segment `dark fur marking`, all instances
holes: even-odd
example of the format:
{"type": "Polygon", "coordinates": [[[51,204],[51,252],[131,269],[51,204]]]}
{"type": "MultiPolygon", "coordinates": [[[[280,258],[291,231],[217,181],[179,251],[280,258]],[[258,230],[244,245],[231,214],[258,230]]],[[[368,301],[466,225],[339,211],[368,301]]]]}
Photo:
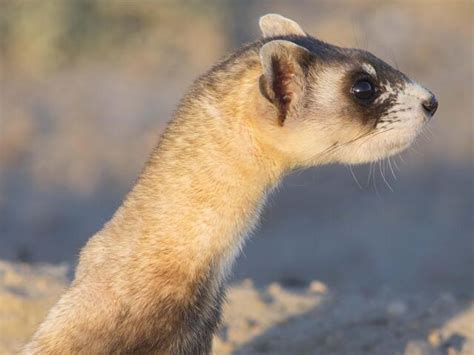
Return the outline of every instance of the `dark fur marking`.
{"type": "MultiPolygon", "coordinates": [[[[222,84],[228,80],[237,80],[242,76],[244,71],[252,67],[261,65],[258,54],[260,49],[265,43],[275,40],[287,40],[305,48],[312,54],[300,60],[301,68],[305,77],[307,93],[315,92],[313,88],[318,84],[307,80],[317,80],[317,72],[321,67],[328,66],[348,65],[353,67],[353,71],[348,71],[342,88],[343,92],[349,99],[345,105],[340,105],[341,115],[357,119],[376,128],[378,122],[385,113],[397,106],[396,99],[396,93],[390,95],[387,99],[364,106],[354,101],[349,91],[353,84],[354,74],[363,71],[362,64],[367,63],[374,67],[377,73],[376,82],[379,96],[385,92],[383,85],[390,85],[396,92],[404,89],[407,78],[404,74],[393,68],[370,53],[362,50],[341,48],[324,42],[310,36],[277,36],[267,38],[245,45],[218,63],[198,79],[191,89],[193,95],[187,95],[196,97],[203,96],[216,100],[224,96],[229,88],[222,84]]],[[[277,106],[279,110],[279,123],[282,124],[286,118],[291,97],[287,95],[287,76],[283,73],[286,69],[284,65],[275,64],[275,68],[281,75],[282,83],[278,83],[273,88],[261,82],[260,87],[263,96],[277,106]],[[276,90],[279,94],[279,100],[273,101],[270,90],[276,90]]],[[[303,100],[303,107],[310,105],[308,95],[304,95],[303,100]]],[[[180,106],[186,106],[186,98],[180,106]]]]}
{"type": "MultiPolygon", "coordinates": [[[[215,276],[211,270],[193,285],[188,300],[178,302],[171,298],[162,299],[151,305],[146,314],[152,315],[141,319],[134,318],[126,307],[116,320],[116,330],[112,333],[116,336],[107,339],[108,345],[103,349],[104,353],[117,354],[140,354],[207,355],[211,353],[212,339],[217,330],[220,323],[221,308],[225,298],[225,291],[222,285],[216,290],[212,285],[215,276]],[[125,343],[131,336],[127,333],[131,329],[138,331],[133,338],[135,343],[125,343]]],[[[85,345],[78,352],[86,350],[85,345]]]]}
{"type": "Polygon", "coordinates": [[[271,63],[273,75],[272,90],[274,94],[275,100],[274,104],[279,108],[279,119],[280,125],[283,125],[289,110],[291,102],[294,96],[292,85],[293,78],[292,77],[296,71],[292,64],[284,59],[273,56],[271,59],[271,63]]]}

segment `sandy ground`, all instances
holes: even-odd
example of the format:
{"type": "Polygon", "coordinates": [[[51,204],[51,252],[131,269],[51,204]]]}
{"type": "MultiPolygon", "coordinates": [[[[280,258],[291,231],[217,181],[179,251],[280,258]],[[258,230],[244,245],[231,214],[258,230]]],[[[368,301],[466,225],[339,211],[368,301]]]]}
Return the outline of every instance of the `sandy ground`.
{"type": "MultiPolygon", "coordinates": [[[[230,286],[221,330],[214,342],[214,354],[398,354],[410,355],[474,354],[474,304],[448,293],[424,295],[420,294],[398,295],[395,299],[392,292],[385,291],[378,294],[366,295],[353,292],[348,293],[331,290],[322,282],[314,281],[306,286],[283,287],[277,282],[263,288],[256,288],[249,279],[230,286]]],[[[40,265],[34,267],[0,261],[0,354],[11,354],[17,352],[32,333],[49,308],[58,298],[67,283],[67,266],[40,265]]]]}

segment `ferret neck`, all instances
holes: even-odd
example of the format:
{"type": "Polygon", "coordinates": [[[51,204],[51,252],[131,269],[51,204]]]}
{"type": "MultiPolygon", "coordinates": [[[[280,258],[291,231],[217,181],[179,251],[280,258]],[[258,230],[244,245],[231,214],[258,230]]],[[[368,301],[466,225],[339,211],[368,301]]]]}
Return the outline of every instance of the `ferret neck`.
{"type": "MultiPolygon", "coordinates": [[[[283,171],[276,159],[270,159],[259,142],[252,123],[255,118],[250,107],[239,110],[233,106],[229,107],[215,101],[201,101],[191,109],[181,109],[168,127],[135,187],[128,197],[120,214],[126,216],[127,224],[135,229],[131,232],[149,249],[155,249],[156,259],[162,258],[163,250],[175,255],[176,261],[186,260],[189,270],[201,271],[211,267],[219,269],[218,275],[224,276],[230,267],[246,236],[252,229],[257,221],[268,190],[278,182],[283,171]]],[[[240,102],[227,98],[231,102],[240,102]]]]}

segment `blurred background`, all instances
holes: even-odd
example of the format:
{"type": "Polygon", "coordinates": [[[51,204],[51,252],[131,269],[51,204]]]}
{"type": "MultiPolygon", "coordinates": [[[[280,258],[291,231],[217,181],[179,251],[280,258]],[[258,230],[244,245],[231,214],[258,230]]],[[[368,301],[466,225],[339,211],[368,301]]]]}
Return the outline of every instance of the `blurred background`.
{"type": "Polygon", "coordinates": [[[290,176],[270,199],[260,227],[248,243],[236,266],[233,281],[249,278],[259,287],[274,282],[289,286],[307,285],[311,280],[321,280],[332,289],[356,289],[368,294],[387,288],[395,292],[424,291],[449,292],[467,298],[474,297],[473,183],[473,6],[471,1],[349,1],[90,1],[82,0],[16,1],[1,0],[0,5],[0,259],[18,262],[74,265],[81,247],[111,216],[133,184],[178,101],[192,81],[221,57],[242,44],[259,38],[258,17],[269,12],[280,13],[299,22],[306,31],[321,39],[338,45],[363,48],[369,50],[433,91],[439,99],[440,107],[429,128],[412,149],[392,159],[392,169],[388,164],[354,167],[339,166],[323,167],[290,176]]]}
{"type": "Polygon", "coordinates": [[[379,165],[323,167],[289,176],[267,204],[260,227],[247,244],[235,267],[222,329],[214,343],[214,353],[314,354],[316,347],[321,354],[428,354],[474,353],[474,337],[473,112],[473,2],[465,0],[369,1],[176,1],[0,0],[0,354],[15,353],[32,333],[71,278],[80,248],[112,215],[132,186],[187,86],[218,59],[244,43],[259,38],[258,17],[269,12],[278,12],[299,22],[306,31],[323,40],[342,46],[363,48],[369,50],[435,92],[440,102],[439,110],[426,131],[408,151],[379,165]]]}

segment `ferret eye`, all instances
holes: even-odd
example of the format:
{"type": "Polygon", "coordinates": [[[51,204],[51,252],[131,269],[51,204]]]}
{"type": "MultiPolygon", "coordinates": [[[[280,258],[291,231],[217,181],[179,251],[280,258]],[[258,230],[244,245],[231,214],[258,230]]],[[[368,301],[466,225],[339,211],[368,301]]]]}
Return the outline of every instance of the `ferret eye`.
{"type": "Polygon", "coordinates": [[[356,81],[352,87],[351,89],[351,93],[358,99],[365,102],[369,101],[375,97],[375,93],[376,93],[375,87],[372,83],[372,82],[367,79],[361,79],[357,81],[356,81]]]}

